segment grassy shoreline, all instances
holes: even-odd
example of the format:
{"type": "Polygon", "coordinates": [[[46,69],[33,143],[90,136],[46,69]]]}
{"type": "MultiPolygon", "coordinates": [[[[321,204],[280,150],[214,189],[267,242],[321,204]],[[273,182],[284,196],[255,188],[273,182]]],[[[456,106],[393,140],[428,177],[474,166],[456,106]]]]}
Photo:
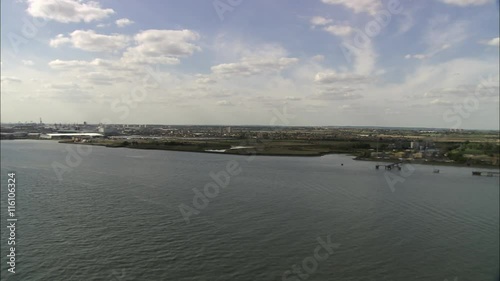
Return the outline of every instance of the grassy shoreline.
{"type": "MultiPolygon", "coordinates": [[[[383,159],[360,157],[370,149],[356,149],[350,148],[336,149],[334,145],[314,144],[301,142],[289,141],[271,142],[263,144],[256,144],[252,148],[235,149],[231,149],[232,145],[242,144],[235,141],[221,141],[213,143],[201,142],[175,142],[155,143],[147,142],[133,143],[118,141],[113,141],[89,143],[81,143],[70,141],[59,141],[63,143],[102,146],[112,148],[119,148],[172,151],[204,153],[224,155],[241,156],[262,156],[285,157],[319,157],[331,154],[343,154],[352,156],[354,160],[362,161],[381,162],[387,163],[392,162],[392,163],[400,161],[396,159],[383,159]],[[209,151],[217,149],[226,150],[225,152],[209,151]]],[[[476,168],[500,169],[499,165],[493,165],[477,163],[472,163],[468,165],[464,163],[436,161],[414,160],[407,163],[426,165],[476,168]]],[[[253,144],[246,144],[249,146],[253,144]]]]}

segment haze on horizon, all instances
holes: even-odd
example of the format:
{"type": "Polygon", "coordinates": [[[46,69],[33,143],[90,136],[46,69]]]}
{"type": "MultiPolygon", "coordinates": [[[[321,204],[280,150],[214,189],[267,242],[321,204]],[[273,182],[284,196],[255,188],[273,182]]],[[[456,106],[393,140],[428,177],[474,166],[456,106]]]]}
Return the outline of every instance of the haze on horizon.
{"type": "Polygon", "coordinates": [[[266,125],[425,127],[433,128],[499,129],[499,3],[494,0],[434,0],[430,1],[358,0],[267,1],[263,0],[143,1],[12,0],[1,2],[1,122],[38,121],[41,116],[46,123],[86,122],[90,123],[266,125]]]}

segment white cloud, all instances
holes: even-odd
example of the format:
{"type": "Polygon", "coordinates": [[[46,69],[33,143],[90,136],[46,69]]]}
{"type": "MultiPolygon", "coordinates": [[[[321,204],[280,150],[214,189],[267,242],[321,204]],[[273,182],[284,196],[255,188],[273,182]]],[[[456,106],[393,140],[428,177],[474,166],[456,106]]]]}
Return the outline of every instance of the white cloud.
{"type": "Polygon", "coordinates": [[[22,60],[22,64],[26,66],[30,66],[34,65],[34,62],[30,60],[22,60]]]}
{"type": "Polygon", "coordinates": [[[469,35],[469,23],[465,21],[458,21],[452,22],[449,16],[440,15],[431,19],[423,37],[422,42],[427,45],[427,49],[424,53],[416,54],[409,54],[404,57],[407,58],[413,58],[421,60],[430,58],[452,47],[460,44],[466,40],[469,35]]]}
{"type": "Polygon", "coordinates": [[[229,101],[225,100],[219,100],[221,101],[217,101],[216,104],[216,105],[221,106],[230,106],[234,105],[229,101]]]}
{"type": "Polygon", "coordinates": [[[441,105],[446,106],[453,105],[453,103],[447,100],[439,99],[440,98],[436,99],[435,99],[429,102],[432,105],[441,105]]]}
{"type": "Polygon", "coordinates": [[[451,47],[451,45],[449,44],[445,44],[440,47],[441,48],[436,48],[432,49],[432,51],[426,54],[409,54],[405,55],[405,58],[408,59],[412,58],[420,60],[422,60],[430,58],[439,53],[451,47]]]}
{"type": "Polygon", "coordinates": [[[343,41],[340,46],[344,55],[346,60],[351,63],[353,67],[355,72],[359,74],[369,74],[373,72],[375,68],[377,57],[377,55],[374,49],[372,40],[366,40],[361,47],[360,45],[349,42],[349,36],[353,33],[355,29],[348,25],[341,24],[339,25],[331,25],[324,28],[325,31],[335,36],[343,37],[343,41]]]}
{"type": "Polygon", "coordinates": [[[352,10],[356,13],[358,13],[365,12],[373,15],[374,14],[382,8],[382,4],[380,0],[322,0],[322,2],[326,4],[337,5],[342,5],[352,10]]]}
{"type": "Polygon", "coordinates": [[[196,80],[195,81],[196,83],[201,84],[213,84],[217,83],[217,81],[208,76],[202,75],[198,75],[196,80]]]}
{"type": "Polygon", "coordinates": [[[242,42],[230,42],[218,41],[216,47],[223,46],[227,48],[217,48],[217,52],[229,50],[234,52],[229,58],[225,59],[232,62],[219,64],[211,67],[212,73],[218,75],[226,77],[231,76],[248,76],[266,74],[275,74],[299,62],[297,58],[289,57],[287,50],[279,45],[273,44],[262,44],[253,46],[250,44],[242,42]]]}
{"type": "Polygon", "coordinates": [[[367,76],[350,73],[338,73],[334,71],[329,71],[327,72],[320,72],[315,75],[314,81],[319,84],[329,84],[346,82],[351,83],[357,84],[370,82],[371,78],[367,76]]]}
{"type": "Polygon", "coordinates": [[[50,45],[53,47],[58,47],[62,45],[68,44],[72,44],[73,47],[87,51],[96,52],[115,52],[126,47],[129,43],[130,39],[128,36],[117,34],[110,35],[98,34],[91,30],[74,30],[70,35],[70,37],[65,37],[64,35],[60,34],[50,41],[50,45]]]}
{"type": "Polygon", "coordinates": [[[92,64],[91,63],[91,62],[76,60],[70,60],[68,61],[56,59],[57,60],[50,61],[48,64],[51,68],[56,69],[72,68],[79,67],[84,67],[92,64]]]}
{"type": "Polygon", "coordinates": [[[476,85],[472,84],[464,85],[457,85],[452,87],[440,88],[434,89],[424,94],[423,98],[436,98],[447,97],[450,99],[455,99],[459,97],[466,97],[472,95],[483,98],[490,97],[498,97],[499,93],[498,78],[496,80],[494,79],[491,80],[483,79],[476,85]]]}
{"type": "Polygon", "coordinates": [[[494,38],[490,40],[482,42],[481,43],[486,45],[499,47],[500,39],[499,37],[495,37],[497,38],[494,38]]]}
{"type": "Polygon", "coordinates": [[[326,70],[317,73],[314,78],[314,81],[320,90],[319,94],[312,96],[312,99],[319,100],[354,100],[363,98],[363,96],[357,93],[368,83],[372,82],[373,79],[368,76],[351,73],[338,73],[333,70],[326,70]]]}
{"type": "Polygon", "coordinates": [[[136,46],[128,48],[124,54],[122,60],[132,63],[169,64],[175,64],[179,63],[179,58],[190,56],[196,51],[201,51],[201,47],[191,42],[196,41],[200,38],[198,33],[190,30],[146,30],[139,33],[134,37],[136,46]]]}
{"type": "Polygon", "coordinates": [[[311,21],[310,21],[313,26],[321,26],[326,25],[332,23],[332,21],[331,19],[327,19],[323,17],[319,16],[316,16],[312,18],[311,21]]]}
{"type": "Polygon", "coordinates": [[[243,58],[261,59],[268,58],[280,58],[289,56],[288,51],[284,47],[279,44],[268,42],[260,42],[257,44],[239,39],[228,39],[225,34],[216,35],[216,39],[211,49],[215,52],[217,61],[233,62],[241,60],[243,58]]]}
{"type": "Polygon", "coordinates": [[[317,95],[313,96],[313,99],[320,100],[351,100],[362,99],[363,97],[362,95],[355,93],[359,90],[354,88],[346,87],[332,87],[334,88],[329,88],[322,91],[321,91],[319,95],[317,95]]]}
{"type": "Polygon", "coordinates": [[[344,104],[338,107],[338,108],[343,111],[358,111],[362,109],[362,106],[355,104],[344,104]]]}
{"type": "Polygon", "coordinates": [[[449,16],[438,16],[431,19],[424,38],[424,43],[428,45],[431,51],[437,51],[447,49],[451,46],[454,46],[466,40],[469,35],[469,22],[465,21],[452,21],[449,16]]]}
{"type": "Polygon", "coordinates": [[[323,55],[316,55],[314,56],[310,59],[316,62],[321,62],[325,60],[325,56],[323,55]]]}
{"type": "MultiPolygon", "coordinates": [[[[48,62],[49,67],[58,73],[49,79],[48,83],[59,84],[69,81],[77,81],[82,86],[92,86],[96,89],[88,92],[90,94],[98,98],[99,103],[104,103],[114,99],[119,98],[121,94],[130,92],[132,85],[144,85],[148,91],[148,97],[151,97],[151,101],[158,101],[157,105],[161,102],[165,102],[164,92],[159,92],[153,85],[159,80],[162,88],[172,94],[174,87],[178,87],[183,88],[176,93],[189,93],[188,87],[194,84],[193,80],[188,83],[183,83],[183,80],[188,80],[183,76],[178,76],[182,79],[172,76],[167,72],[160,70],[159,67],[147,68],[132,63],[126,62],[119,57],[112,59],[70,60],[63,60],[59,59],[48,62]],[[141,80],[147,72],[153,76],[153,81],[149,81],[145,82],[141,80]]],[[[54,91],[53,86],[50,90],[54,91]]]]}
{"type": "Polygon", "coordinates": [[[51,47],[58,47],[62,45],[69,44],[72,42],[71,39],[71,38],[66,37],[62,34],[58,34],[54,39],[51,39],[50,43],[49,43],[51,47]]]}
{"type": "Polygon", "coordinates": [[[494,2],[491,0],[439,0],[442,2],[446,4],[455,5],[463,7],[468,6],[478,6],[494,2]]]}
{"type": "Polygon", "coordinates": [[[247,76],[260,74],[268,72],[278,72],[299,61],[296,58],[281,57],[283,58],[243,58],[240,62],[232,63],[221,64],[211,67],[213,73],[216,74],[228,76],[231,75],[238,75],[247,76]]]}
{"type": "MultiPolygon", "coordinates": [[[[448,38],[447,28],[458,22],[472,23],[466,16],[453,14],[457,7],[441,5],[441,12],[453,13],[449,20],[430,26],[426,20],[413,28],[416,34],[425,35],[409,41],[397,34],[406,32],[414,23],[410,17],[407,22],[403,15],[392,18],[391,28],[380,34],[382,40],[389,38],[402,48],[409,44],[406,58],[417,59],[430,58],[434,50],[454,48],[461,42],[454,39],[472,38],[472,50],[466,48],[466,59],[459,63],[448,63],[450,56],[408,64],[403,67],[397,62],[390,59],[391,54],[384,44],[377,46],[378,39],[360,47],[350,52],[351,60],[345,61],[338,47],[332,49],[325,45],[314,49],[301,50],[294,45],[293,52],[288,52],[273,41],[263,41],[263,36],[250,38],[226,29],[213,37],[203,38],[180,36],[180,40],[153,36],[133,37],[140,32],[121,34],[130,36],[128,44],[116,53],[83,54],[76,51],[71,33],[76,29],[95,31],[94,35],[112,36],[111,31],[95,28],[100,23],[118,30],[116,20],[126,15],[114,15],[103,20],[91,22],[84,27],[73,25],[51,35],[53,46],[65,46],[62,53],[49,59],[50,71],[42,71],[37,67],[14,67],[13,63],[23,66],[21,59],[32,59],[38,67],[40,60],[30,52],[15,58],[2,67],[3,75],[22,78],[22,83],[3,84],[8,78],[2,78],[2,90],[7,89],[11,94],[1,96],[11,102],[41,89],[40,95],[28,102],[41,106],[50,97],[52,105],[55,97],[64,96],[72,99],[72,92],[85,91],[85,86],[96,87],[89,93],[103,108],[89,110],[81,108],[73,100],[73,112],[53,112],[44,108],[44,120],[74,120],[73,114],[87,115],[76,119],[98,122],[109,110],[109,101],[126,95],[144,77],[141,66],[130,62],[177,63],[189,56],[200,57],[200,68],[194,72],[191,68],[159,66],[163,70],[172,71],[170,80],[163,79],[166,73],[160,71],[162,87],[148,92],[148,99],[131,112],[131,118],[122,122],[168,122],[217,123],[223,122],[267,124],[271,118],[268,108],[280,108],[287,103],[289,113],[297,116],[296,124],[319,125],[341,124],[346,125],[397,125],[400,121],[408,125],[445,125],[439,110],[446,101],[461,102],[462,98],[473,93],[474,88],[468,86],[462,90],[460,85],[474,85],[472,78],[478,80],[486,73],[497,74],[498,62],[490,51],[496,48],[491,33],[474,33],[471,24],[464,34],[458,32],[460,25],[456,26],[448,38]],[[398,111],[402,114],[391,118],[383,117],[385,111],[394,114],[398,111]],[[380,70],[387,66],[388,76],[379,78],[380,70]],[[43,79],[43,82],[29,82],[31,77],[43,79]],[[204,110],[204,104],[221,110],[204,110]],[[236,109],[229,104],[239,107],[228,118],[227,112],[236,109]],[[483,61],[479,63],[471,58],[475,56],[483,61]],[[418,103],[422,108],[412,108],[418,103]],[[316,114],[306,114],[314,109],[316,114]],[[49,92],[61,94],[49,96],[49,92]],[[229,44],[216,44],[223,41],[229,44]]],[[[362,11],[355,15],[353,9],[336,6],[322,5],[324,9],[333,10],[332,16],[321,10],[311,14],[325,17],[306,17],[296,36],[307,35],[313,27],[323,35],[319,44],[354,41],[347,25],[360,27],[371,20],[370,14],[362,11]]],[[[478,127],[495,125],[492,100],[498,101],[498,86],[495,91],[481,93],[481,118],[471,115],[471,119],[478,127]]],[[[30,111],[37,112],[32,105],[26,111],[24,103],[17,113],[9,113],[11,120],[20,115],[30,118],[30,111]]],[[[404,11],[415,17],[428,11],[415,11],[413,5],[404,11]]],[[[458,58],[463,57],[464,48],[459,47],[449,53],[458,58]]],[[[80,4],[89,0],[79,0],[80,4]]]]}
{"type": "Polygon", "coordinates": [[[326,26],[325,30],[333,35],[340,36],[346,36],[350,35],[353,31],[353,28],[349,26],[345,25],[332,25],[327,27],[326,26]]]}
{"type": "Polygon", "coordinates": [[[385,108],[384,110],[384,114],[387,115],[400,115],[401,113],[401,112],[396,110],[396,112],[394,109],[390,108],[385,108]]]}
{"type": "Polygon", "coordinates": [[[1,76],[1,82],[4,83],[22,83],[22,80],[17,77],[11,76],[1,76]]]}
{"type": "Polygon", "coordinates": [[[79,78],[86,82],[90,84],[97,85],[115,85],[116,82],[126,82],[126,80],[116,75],[116,73],[110,74],[111,73],[99,72],[89,72],[77,77],[79,78]]]}
{"type": "Polygon", "coordinates": [[[89,72],[111,72],[116,73],[120,71],[126,71],[128,72],[137,71],[137,68],[132,65],[126,64],[119,60],[117,61],[108,60],[100,59],[95,59],[90,61],[78,60],[62,60],[56,59],[48,63],[49,67],[55,70],[67,71],[76,70],[88,73],[89,72]]]}
{"type": "Polygon", "coordinates": [[[103,9],[98,2],[92,1],[85,2],[76,0],[28,0],[28,6],[27,11],[31,16],[65,23],[74,22],[89,22],[101,20],[115,13],[113,9],[103,9]]]}
{"type": "Polygon", "coordinates": [[[43,88],[57,90],[74,90],[81,89],[81,87],[77,84],[73,82],[67,82],[63,83],[50,83],[43,86],[43,88]]]}
{"type": "Polygon", "coordinates": [[[118,27],[124,27],[130,25],[134,23],[135,22],[126,18],[122,18],[115,21],[115,22],[118,27]]]}
{"type": "MultiPolygon", "coordinates": [[[[350,63],[352,63],[354,72],[358,74],[364,75],[368,75],[374,72],[378,56],[374,49],[372,41],[367,41],[363,47],[358,48],[345,42],[342,43],[342,47],[346,49],[346,51],[344,54],[350,63]]],[[[379,69],[379,71],[383,71],[383,69],[379,69]]]]}
{"type": "Polygon", "coordinates": [[[405,54],[405,59],[410,59],[412,58],[422,60],[428,58],[429,58],[433,55],[427,54],[407,54],[406,56],[405,54]]]}
{"type": "MultiPolygon", "coordinates": [[[[481,104],[481,107],[486,106],[491,103],[491,100],[498,97],[499,92],[498,83],[498,61],[494,62],[486,60],[462,59],[457,59],[438,64],[422,64],[413,72],[408,74],[402,83],[391,85],[386,85],[374,90],[384,94],[385,99],[393,101],[395,104],[404,102],[411,106],[417,106],[422,110],[430,105],[438,106],[447,105],[449,106],[451,102],[463,103],[467,97],[476,96],[481,104]],[[423,99],[426,103],[415,103],[423,99]]],[[[442,112],[429,112],[430,116],[435,115],[436,122],[446,125],[445,121],[442,118],[442,112]]]]}

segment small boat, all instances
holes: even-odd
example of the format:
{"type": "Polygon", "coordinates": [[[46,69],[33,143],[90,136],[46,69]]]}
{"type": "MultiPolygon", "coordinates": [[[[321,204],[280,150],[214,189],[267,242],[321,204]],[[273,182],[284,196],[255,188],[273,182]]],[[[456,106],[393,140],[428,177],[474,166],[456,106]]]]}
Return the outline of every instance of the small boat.
{"type": "Polygon", "coordinates": [[[433,173],[440,173],[440,170],[439,169],[435,169],[434,168],[433,173]]]}

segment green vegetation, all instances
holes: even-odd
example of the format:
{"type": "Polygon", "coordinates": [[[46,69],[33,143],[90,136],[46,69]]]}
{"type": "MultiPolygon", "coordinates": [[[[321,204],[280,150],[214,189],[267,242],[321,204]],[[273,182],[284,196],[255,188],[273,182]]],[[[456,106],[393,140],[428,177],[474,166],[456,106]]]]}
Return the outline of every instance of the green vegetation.
{"type": "Polygon", "coordinates": [[[165,138],[157,137],[153,138],[117,139],[100,139],[65,141],[112,147],[117,147],[137,149],[165,150],[243,155],[298,156],[320,156],[335,153],[350,154],[361,160],[386,161],[400,161],[400,159],[416,163],[429,164],[473,166],[499,166],[500,144],[497,133],[475,133],[431,134],[427,137],[420,133],[412,134],[405,134],[396,132],[380,134],[354,134],[346,136],[339,135],[331,139],[319,138],[303,138],[286,136],[286,133],[276,133],[274,138],[270,138],[269,135],[263,134],[259,137],[248,133],[242,133],[246,137],[222,138],[165,138]]]}

